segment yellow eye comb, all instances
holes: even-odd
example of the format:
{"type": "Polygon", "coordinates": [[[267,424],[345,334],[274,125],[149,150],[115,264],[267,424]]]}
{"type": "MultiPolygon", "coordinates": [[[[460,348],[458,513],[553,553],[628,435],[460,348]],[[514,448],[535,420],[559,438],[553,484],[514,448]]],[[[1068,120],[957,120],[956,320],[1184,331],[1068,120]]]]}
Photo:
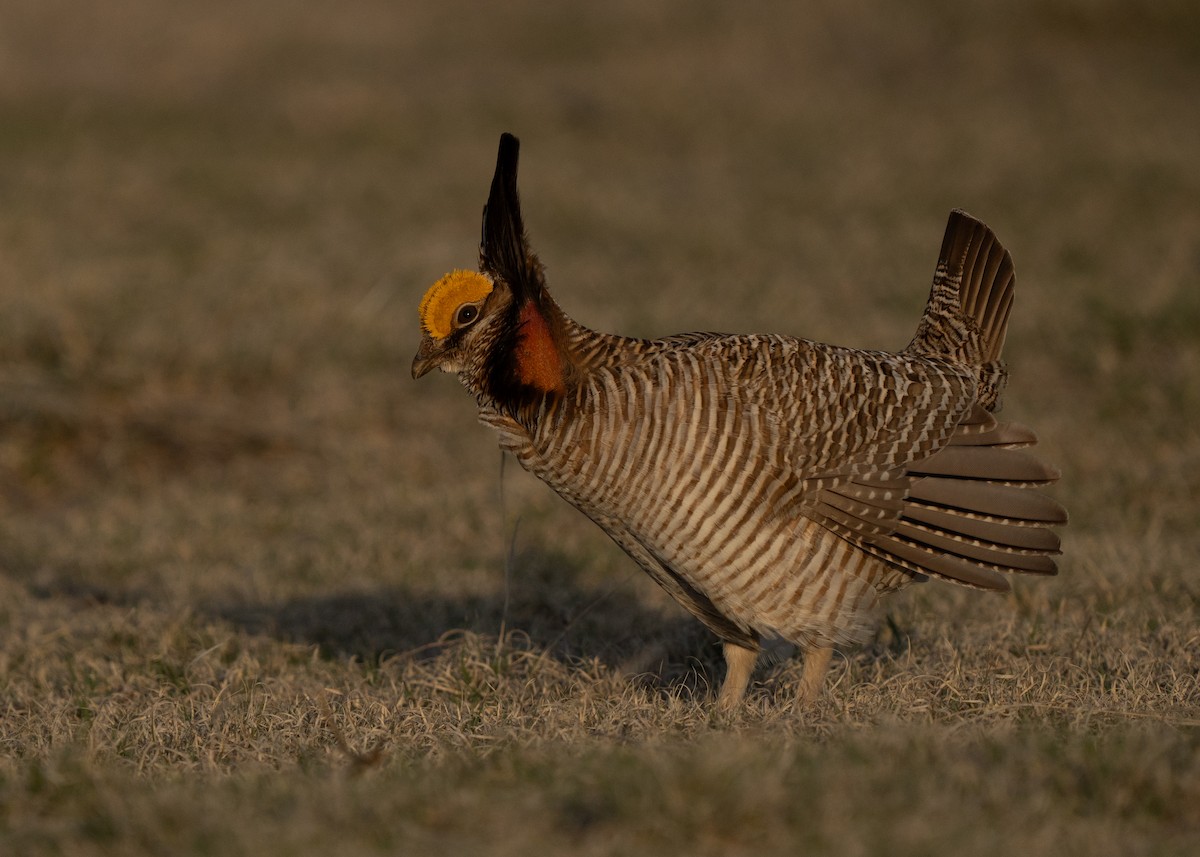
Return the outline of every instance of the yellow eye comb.
{"type": "Polygon", "coordinates": [[[462,304],[480,301],[492,292],[494,285],[493,281],[485,275],[474,271],[454,270],[442,277],[429,288],[421,302],[419,312],[422,331],[435,339],[444,339],[452,332],[454,314],[462,304]]]}

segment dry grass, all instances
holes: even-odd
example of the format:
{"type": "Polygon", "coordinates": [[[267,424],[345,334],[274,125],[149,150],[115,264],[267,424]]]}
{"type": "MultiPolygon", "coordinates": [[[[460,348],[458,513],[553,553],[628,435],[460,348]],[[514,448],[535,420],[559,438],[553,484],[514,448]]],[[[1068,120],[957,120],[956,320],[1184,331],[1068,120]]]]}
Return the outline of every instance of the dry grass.
{"type": "Polygon", "coordinates": [[[0,852],[16,854],[185,853],[504,853],[1193,854],[1200,836],[1200,188],[1200,15],[1187,3],[854,3],[831,6],[614,3],[586,10],[520,1],[493,15],[464,4],[341,3],[337,11],[281,0],[242,4],[127,0],[89,12],[67,3],[0,4],[0,852]],[[782,331],[855,345],[900,347],[916,324],[947,210],[961,205],[989,222],[1014,252],[1021,284],[1008,349],[1014,379],[1007,412],[1035,426],[1066,475],[1057,492],[1073,513],[1060,578],[1023,581],[1004,599],[930,585],[891,600],[874,642],[835,661],[829,690],[812,713],[791,712],[798,665],[788,660],[760,670],[746,711],[727,721],[712,714],[710,685],[721,677],[716,648],[595,529],[510,463],[501,479],[494,439],[474,423],[472,403],[450,380],[408,381],[420,291],[448,267],[469,264],[499,131],[522,135],[525,213],[561,304],[585,324],[641,335],[711,328],[782,331]]]}

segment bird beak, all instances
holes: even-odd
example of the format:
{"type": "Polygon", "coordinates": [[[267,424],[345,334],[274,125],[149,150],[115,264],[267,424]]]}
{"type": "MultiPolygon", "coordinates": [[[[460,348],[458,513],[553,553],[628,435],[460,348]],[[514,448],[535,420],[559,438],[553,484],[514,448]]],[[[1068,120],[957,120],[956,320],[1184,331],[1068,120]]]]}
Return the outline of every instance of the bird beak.
{"type": "Polygon", "coordinates": [[[438,367],[442,361],[442,356],[432,340],[427,336],[422,339],[412,365],[412,376],[414,380],[420,378],[433,369],[438,367]]]}
{"type": "Polygon", "coordinates": [[[428,359],[424,359],[417,355],[414,359],[412,366],[412,376],[414,380],[420,378],[429,372],[434,366],[433,361],[428,359]]]}

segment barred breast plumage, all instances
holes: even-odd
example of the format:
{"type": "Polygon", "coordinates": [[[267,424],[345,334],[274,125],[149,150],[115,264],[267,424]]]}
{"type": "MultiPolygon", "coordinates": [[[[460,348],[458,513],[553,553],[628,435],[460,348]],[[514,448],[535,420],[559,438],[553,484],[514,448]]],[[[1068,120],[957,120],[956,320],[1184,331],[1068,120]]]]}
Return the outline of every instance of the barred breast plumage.
{"type": "Polygon", "coordinates": [[[413,367],[417,377],[435,366],[455,372],[479,401],[481,417],[518,461],[602,527],[641,567],[724,641],[729,669],[721,694],[722,706],[734,706],[743,696],[762,637],[781,636],[808,651],[801,696],[810,699],[820,686],[832,646],[861,639],[877,596],[929,575],[985,589],[1007,589],[1006,571],[1054,574],[1058,539],[1048,527],[1067,520],[1059,504],[1035,490],[1058,474],[1022,449],[1037,440],[1028,428],[992,416],[1006,378],[1000,356],[1014,286],[1010,257],[987,227],[959,211],[951,215],[927,309],[910,346],[899,354],[849,349],[778,335],[687,334],[649,342],[593,332],[564,315],[547,293],[540,263],[527,246],[516,193],[517,140],[504,136],[485,216],[480,275],[456,272],[433,286],[422,306],[424,338],[413,367]]]}

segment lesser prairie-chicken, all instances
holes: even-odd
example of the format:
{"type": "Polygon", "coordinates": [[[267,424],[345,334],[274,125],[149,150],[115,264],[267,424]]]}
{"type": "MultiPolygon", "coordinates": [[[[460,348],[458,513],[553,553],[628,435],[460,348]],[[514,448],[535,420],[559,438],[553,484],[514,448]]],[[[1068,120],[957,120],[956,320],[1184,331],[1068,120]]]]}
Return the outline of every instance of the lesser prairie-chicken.
{"type": "Polygon", "coordinates": [[[784,637],[806,651],[799,699],[811,700],[820,688],[833,646],[861,639],[878,596],[929,576],[986,590],[1008,590],[1007,572],[1055,574],[1059,540],[1050,527],[1067,521],[1064,508],[1036,488],[1057,479],[1058,473],[1025,450],[1037,440],[1028,427],[993,416],[1007,376],[1000,357],[1013,297],[1013,269],[1010,256],[987,226],[958,210],[950,215],[925,312],[909,345],[898,353],[843,348],[782,335],[683,334],[653,341],[591,331],[563,313],[547,291],[542,265],[527,242],[517,195],[518,140],[504,134],[483,220],[479,271],[453,271],[431,286],[420,305],[422,339],[412,367],[415,379],[436,368],[455,374],[477,400],[481,420],[496,430],[503,448],[598,525],[656,581],[722,639],[727,666],[719,704],[730,709],[742,699],[763,639],[784,637]]]}

